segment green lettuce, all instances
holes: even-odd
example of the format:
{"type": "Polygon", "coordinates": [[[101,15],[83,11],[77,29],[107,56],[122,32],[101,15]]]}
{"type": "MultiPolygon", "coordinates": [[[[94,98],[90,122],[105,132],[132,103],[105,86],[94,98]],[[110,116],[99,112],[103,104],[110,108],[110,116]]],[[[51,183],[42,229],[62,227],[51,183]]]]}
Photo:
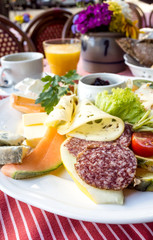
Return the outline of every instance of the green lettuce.
{"type": "Polygon", "coordinates": [[[95,102],[95,105],[103,111],[120,118],[124,121],[133,124],[137,123],[143,116],[146,112],[146,111],[144,107],[141,103],[139,97],[129,88],[121,89],[123,88],[115,88],[117,89],[112,89],[112,93],[108,93],[108,91],[104,91],[97,94],[95,102]]]}

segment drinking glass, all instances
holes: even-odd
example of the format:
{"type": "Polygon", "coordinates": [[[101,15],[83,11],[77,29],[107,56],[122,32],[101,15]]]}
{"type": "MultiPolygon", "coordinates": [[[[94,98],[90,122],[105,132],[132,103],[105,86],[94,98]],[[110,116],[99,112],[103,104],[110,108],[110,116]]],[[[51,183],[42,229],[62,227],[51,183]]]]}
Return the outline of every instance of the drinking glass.
{"type": "Polygon", "coordinates": [[[68,38],[64,39],[59,39],[47,40],[43,42],[43,45],[46,58],[50,67],[51,72],[55,74],[60,76],[64,75],[70,70],[75,70],[77,69],[77,65],[80,57],[81,43],[82,42],[78,39],[75,39],[68,38]]]}

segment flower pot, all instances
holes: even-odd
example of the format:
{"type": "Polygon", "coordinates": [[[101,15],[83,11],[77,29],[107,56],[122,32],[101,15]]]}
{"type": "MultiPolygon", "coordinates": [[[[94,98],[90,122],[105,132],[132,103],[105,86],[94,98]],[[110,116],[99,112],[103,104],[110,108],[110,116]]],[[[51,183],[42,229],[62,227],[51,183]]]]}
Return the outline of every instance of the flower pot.
{"type": "Polygon", "coordinates": [[[102,72],[117,73],[123,71],[125,68],[124,60],[123,57],[124,53],[122,49],[118,46],[115,40],[116,39],[124,36],[122,35],[124,34],[108,32],[103,32],[101,33],[93,33],[85,34],[81,36],[81,55],[83,62],[83,69],[86,71],[91,73],[102,72]]]}

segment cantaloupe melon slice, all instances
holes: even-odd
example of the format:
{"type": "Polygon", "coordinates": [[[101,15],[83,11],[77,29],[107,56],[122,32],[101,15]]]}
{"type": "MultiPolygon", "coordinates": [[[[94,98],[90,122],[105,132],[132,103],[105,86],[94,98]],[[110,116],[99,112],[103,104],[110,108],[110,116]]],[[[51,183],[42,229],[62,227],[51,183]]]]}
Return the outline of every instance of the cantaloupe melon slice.
{"type": "Polygon", "coordinates": [[[23,159],[21,164],[10,164],[4,165],[1,169],[2,173],[5,175],[15,179],[21,179],[39,176],[47,173],[53,170],[54,170],[62,164],[60,156],[60,147],[65,138],[64,136],[58,134],[55,128],[51,127],[49,127],[46,132],[44,137],[42,138],[38,144],[35,149],[34,149],[23,159]]]}
{"type": "Polygon", "coordinates": [[[27,98],[20,96],[18,96],[14,94],[12,94],[11,97],[12,107],[19,111],[23,113],[36,113],[43,112],[46,110],[39,104],[35,104],[35,100],[33,99],[27,98]]]}

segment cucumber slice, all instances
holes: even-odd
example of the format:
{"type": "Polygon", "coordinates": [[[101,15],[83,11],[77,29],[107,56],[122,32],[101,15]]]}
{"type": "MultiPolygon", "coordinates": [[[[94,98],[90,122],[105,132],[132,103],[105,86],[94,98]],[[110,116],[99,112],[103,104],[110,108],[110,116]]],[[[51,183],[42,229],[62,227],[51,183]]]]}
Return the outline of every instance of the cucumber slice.
{"type": "Polygon", "coordinates": [[[139,191],[151,191],[152,193],[153,189],[153,174],[152,172],[148,172],[146,169],[138,168],[137,169],[137,170],[135,178],[133,182],[133,183],[128,187],[133,188],[139,191]]]}
{"type": "Polygon", "coordinates": [[[148,170],[149,172],[153,172],[153,157],[149,158],[143,157],[136,155],[135,155],[138,161],[138,167],[148,170]]]}

